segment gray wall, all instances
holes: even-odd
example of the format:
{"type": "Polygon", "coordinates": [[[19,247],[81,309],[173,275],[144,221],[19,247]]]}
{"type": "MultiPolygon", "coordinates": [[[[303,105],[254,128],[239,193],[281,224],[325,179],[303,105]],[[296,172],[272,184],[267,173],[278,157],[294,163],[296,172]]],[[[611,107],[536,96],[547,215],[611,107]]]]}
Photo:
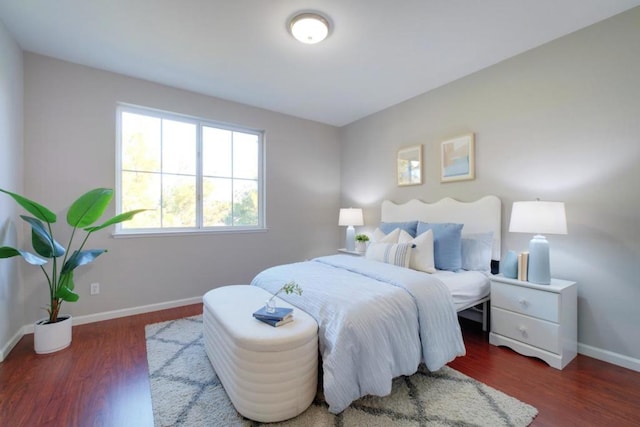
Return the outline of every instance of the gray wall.
{"type": "Polygon", "coordinates": [[[552,276],[579,281],[579,339],[581,352],[640,369],[639,311],[640,289],[638,266],[640,258],[640,57],[640,7],[567,36],[342,128],[342,204],[366,207],[365,223],[373,227],[379,220],[379,204],[384,198],[403,203],[413,197],[432,202],[448,195],[467,202],[492,193],[503,200],[503,251],[525,249],[531,236],[507,232],[512,201],[540,199],[566,201],[569,235],[550,236],[552,276]],[[471,182],[439,183],[439,142],[466,132],[476,132],[477,178],[471,182]],[[399,147],[423,143],[426,178],[422,186],[398,188],[395,184],[395,154],[399,147]]]}
{"type": "MultiPolygon", "coordinates": [[[[23,177],[23,64],[21,50],[8,33],[3,23],[0,20],[0,188],[22,191],[23,177]]],[[[20,330],[23,324],[22,309],[20,298],[20,265],[22,261],[17,258],[0,260],[0,362],[6,355],[10,342],[20,337],[20,330]]],[[[17,246],[19,233],[16,229],[22,225],[16,223],[18,207],[10,197],[3,194],[0,197],[0,246],[17,246]]]]}
{"type": "MultiPolygon", "coordinates": [[[[81,301],[65,305],[63,310],[77,316],[201,296],[208,290],[226,284],[248,283],[256,273],[268,266],[303,259],[336,251],[340,156],[338,128],[321,124],[69,63],[25,52],[25,193],[57,212],[63,212],[75,198],[90,188],[115,186],[115,107],[119,101],[266,130],[266,216],[268,231],[258,233],[126,238],[113,239],[109,232],[95,233],[89,246],[110,250],[92,264],[77,270],[76,281],[81,301]],[[101,295],[89,296],[89,284],[94,281],[101,283],[101,295]]],[[[32,322],[43,314],[39,308],[47,302],[40,271],[25,268],[25,322],[32,322]]]]}

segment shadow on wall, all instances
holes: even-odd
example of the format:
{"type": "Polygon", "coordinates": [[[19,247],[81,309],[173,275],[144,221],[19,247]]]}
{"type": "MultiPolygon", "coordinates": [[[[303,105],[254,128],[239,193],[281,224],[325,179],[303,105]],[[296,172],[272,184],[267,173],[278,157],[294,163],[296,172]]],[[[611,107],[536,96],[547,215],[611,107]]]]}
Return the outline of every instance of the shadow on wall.
{"type": "MultiPolygon", "coordinates": [[[[637,248],[632,237],[627,237],[621,232],[614,234],[603,228],[604,223],[587,223],[579,212],[590,211],[585,205],[577,214],[567,239],[559,239],[552,248],[556,255],[552,262],[552,271],[557,270],[556,277],[567,277],[578,282],[578,296],[579,342],[601,348],[616,348],[616,352],[636,359],[640,358],[637,342],[628,338],[637,333],[637,323],[625,321],[637,317],[636,305],[626,303],[626,301],[637,301],[640,296],[640,289],[637,285],[637,274],[627,266],[637,265],[637,248]],[[594,295],[604,290],[603,294],[595,299],[594,295]],[[584,331],[589,331],[589,336],[584,336],[584,331]]],[[[624,218],[611,216],[610,222],[626,223],[624,218]]],[[[599,217],[605,217],[605,213],[599,212],[599,217]]]]}

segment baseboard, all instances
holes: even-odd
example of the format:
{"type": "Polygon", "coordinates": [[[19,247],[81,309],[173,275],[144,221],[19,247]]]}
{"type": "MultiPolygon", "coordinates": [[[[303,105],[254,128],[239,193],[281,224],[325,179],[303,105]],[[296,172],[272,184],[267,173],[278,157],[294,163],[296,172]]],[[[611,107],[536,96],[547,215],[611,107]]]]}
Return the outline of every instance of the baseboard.
{"type": "Polygon", "coordinates": [[[623,355],[584,344],[578,343],[578,353],[587,356],[635,371],[640,372],[640,359],[638,359],[623,355]]]}
{"type": "Polygon", "coordinates": [[[23,330],[18,330],[14,336],[4,345],[0,351],[0,362],[4,361],[4,360],[19,341],[22,337],[24,335],[22,331],[23,330]]]}
{"type": "MultiPolygon", "coordinates": [[[[73,326],[113,319],[141,314],[193,304],[202,303],[202,296],[148,305],[129,308],[110,311],[87,315],[73,317],[73,326]]],[[[23,326],[22,331],[22,335],[32,333],[34,328],[33,324],[23,326]]]]}
{"type": "MultiPolygon", "coordinates": [[[[193,304],[202,303],[202,296],[160,303],[105,312],[82,316],[74,317],[74,325],[84,324],[140,314],[193,304]]],[[[579,343],[578,344],[578,353],[619,366],[636,371],[640,372],[640,360],[627,356],[579,343]]],[[[2,362],[24,334],[33,333],[33,324],[23,326],[22,330],[18,331],[0,351],[0,362],[2,362]]]]}

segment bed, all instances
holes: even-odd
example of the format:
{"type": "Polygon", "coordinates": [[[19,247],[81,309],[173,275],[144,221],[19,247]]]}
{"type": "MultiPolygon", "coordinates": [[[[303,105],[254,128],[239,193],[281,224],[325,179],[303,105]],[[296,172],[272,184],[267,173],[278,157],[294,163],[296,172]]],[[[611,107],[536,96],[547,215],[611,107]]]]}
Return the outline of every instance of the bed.
{"type": "MultiPolygon", "coordinates": [[[[501,217],[502,207],[500,198],[490,195],[473,202],[461,202],[451,198],[445,198],[435,203],[425,203],[415,199],[403,204],[397,204],[386,200],[382,203],[381,214],[381,222],[398,222],[415,220],[438,223],[447,222],[464,224],[462,236],[479,235],[486,233],[492,233],[490,271],[493,275],[498,273],[501,254],[501,217]]],[[[470,273],[455,277],[448,271],[438,271],[438,275],[451,277],[445,279],[445,283],[450,287],[456,308],[460,316],[474,320],[482,323],[483,330],[487,331],[488,315],[488,305],[490,290],[490,285],[486,274],[470,273]]]]}
{"type": "MultiPolygon", "coordinates": [[[[413,222],[431,228],[408,241],[395,243],[377,242],[370,245],[366,256],[332,255],[266,269],[255,277],[251,284],[275,293],[284,283],[294,280],[304,289],[303,294],[278,295],[312,316],[318,323],[319,348],[322,361],[324,395],[330,412],[339,413],[360,397],[367,395],[385,396],[391,392],[392,378],[415,373],[422,362],[429,370],[435,371],[465,352],[457,313],[484,304],[488,301],[489,267],[481,271],[450,271],[408,268],[411,253],[429,245],[418,241],[432,233],[434,258],[444,246],[442,235],[438,236],[437,226],[443,223],[457,224],[462,236],[474,237],[482,235],[486,253],[487,235],[491,261],[500,261],[501,202],[496,196],[487,196],[468,204],[447,198],[434,203],[426,203],[415,200],[399,205],[384,200],[381,209],[381,226],[392,227],[398,223],[413,222]],[[376,251],[390,258],[380,263],[376,251]]],[[[440,254],[440,261],[443,266],[449,261],[440,254]]],[[[394,229],[385,238],[401,232],[394,229]]]]}

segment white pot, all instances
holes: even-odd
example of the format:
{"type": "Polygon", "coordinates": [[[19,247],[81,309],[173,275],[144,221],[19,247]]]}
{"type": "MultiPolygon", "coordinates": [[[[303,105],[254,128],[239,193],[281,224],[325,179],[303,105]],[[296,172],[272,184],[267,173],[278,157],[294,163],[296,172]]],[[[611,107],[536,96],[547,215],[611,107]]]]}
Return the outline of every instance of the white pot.
{"type": "Polygon", "coordinates": [[[356,251],[362,253],[366,252],[368,242],[364,241],[356,241],[356,251]]]}
{"type": "Polygon", "coordinates": [[[34,326],[34,348],[36,353],[41,354],[47,354],[61,350],[69,346],[72,340],[72,318],[69,314],[68,316],[60,316],[59,319],[64,319],[54,323],[48,323],[48,318],[42,319],[36,322],[34,326]]]}

